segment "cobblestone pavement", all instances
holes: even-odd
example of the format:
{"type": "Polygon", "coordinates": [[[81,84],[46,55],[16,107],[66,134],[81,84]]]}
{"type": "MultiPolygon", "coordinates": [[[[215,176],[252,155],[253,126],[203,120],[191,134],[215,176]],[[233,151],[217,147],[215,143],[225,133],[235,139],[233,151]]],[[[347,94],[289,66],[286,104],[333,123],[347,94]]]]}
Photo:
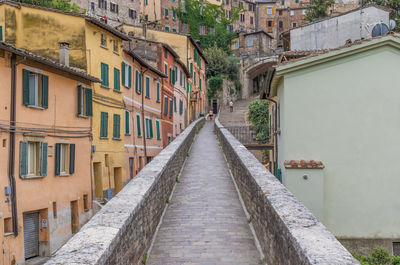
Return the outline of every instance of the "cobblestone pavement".
{"type": "Polygon", "coordinates": [[[161,225],[147,263],[151,265],[187,264],[259,264],[260,255],[256,248],[246,217],[238,196],[216,137],[213,131],[213,122],[207,122],[195,140],[180,179],[176,186],[174,193],[161,225]]]}

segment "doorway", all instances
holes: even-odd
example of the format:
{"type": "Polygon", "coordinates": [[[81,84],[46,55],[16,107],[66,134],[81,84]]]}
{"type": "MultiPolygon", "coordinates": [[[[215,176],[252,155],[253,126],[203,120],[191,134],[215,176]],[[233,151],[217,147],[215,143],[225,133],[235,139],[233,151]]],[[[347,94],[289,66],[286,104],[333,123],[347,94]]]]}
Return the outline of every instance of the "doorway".
{"type": "Polygon", "coordinates": [[[25,259],[28,259],[34,257],[39,256],[39,213],[40,212],[37,211],[33,212],[23,213],[23,219],[24,239],[24,249],[25,259]]]}
{"type": "Polygon", "coordinates": [[[217,99],[214,99],[212,103],[213,112],[216,116],[218,112],[218,108],[217,99]]]}
{"type": "Polygon", "coordinates": [[[114,186],[115,184],[114,191],[114,196],[122,190],[122,169],[121,167],[117,167],[115,168],[114,169],[114,186]]]}
{"type": "Polygon", "coordinates": [[[133,172],[134,158],[130,157],[129,160],[129,175],[130,179],[133,179],[133,172]]]}
{"type": "Polygon", "coordinates": [[[93,162],[94,174],[93,172],[94,177],[95,195],[97,198],[101,198],[103,197],[103,193],[102,174],[102,166],[101,162],[95,162],[94,164],[93,162]]]}
{"type": "Polygon", "coordinates": [[[79,211],[78,202],[76,199],[75,201],[71,201],[71,230],[73,234],[77,233],[79,230],[79,211]]]}

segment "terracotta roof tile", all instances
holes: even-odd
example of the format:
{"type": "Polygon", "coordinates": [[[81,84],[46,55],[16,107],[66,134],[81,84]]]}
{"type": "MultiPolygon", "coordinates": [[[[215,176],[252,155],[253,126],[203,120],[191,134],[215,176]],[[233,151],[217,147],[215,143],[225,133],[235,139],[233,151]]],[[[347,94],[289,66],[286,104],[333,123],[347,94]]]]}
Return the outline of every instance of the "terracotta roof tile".
{"type": "Polygon", "coordinates": [[[288,160],[284,162],[284,165],[286,169],[322,169],[325,167],[321,161],[309,160],[310,161],[302,160],[288,160]]]}

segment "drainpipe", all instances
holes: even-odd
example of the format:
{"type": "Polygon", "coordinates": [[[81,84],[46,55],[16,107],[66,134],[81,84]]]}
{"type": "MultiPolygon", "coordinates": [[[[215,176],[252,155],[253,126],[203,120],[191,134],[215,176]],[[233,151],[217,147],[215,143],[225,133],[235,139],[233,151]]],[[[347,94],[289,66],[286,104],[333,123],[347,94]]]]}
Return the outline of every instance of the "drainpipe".
{"type": "Polygon", "coordinates": [[[274,128],[273,132],[274,142],[274,148],[275,152],[274,157],[275,155],[274,168],[274,175],[278,174],[277,173],[278,155],[278,146],[277,139],[278,141],[277,133],[278,135],[277,120],[277,101],[274,100],[268,97],[266,97],[267,100],[271,102],[275,105],[274,120],[274,128]]]}
{"type": "Polygon", "coordinates": [[[12,218],[13,230],[14,236],[18,236],[18,229],[16,193],[15,170],[15,137],[16,115],[16,75],[17,69],[16,54],[12,54],[11,59],[11,90],[10,113],[10,122],[9,145],[9,152],[8,175],[9,183],[11,190],[11,198],[12,218]]]}
{"type": "Polygon", "coordinates": [[[144,112],[144,96],[145,90],[144,75],[147,71],[148,69],[144,70],[146,71],[141,70],[141,81],[142,87],[141,96],[142,94],[141,100],[142,106],[141,110],[143,134],[144,155],[144,156],[146,160],[146,165],[147,163],[147,151],[145,129],[144,112]]]}

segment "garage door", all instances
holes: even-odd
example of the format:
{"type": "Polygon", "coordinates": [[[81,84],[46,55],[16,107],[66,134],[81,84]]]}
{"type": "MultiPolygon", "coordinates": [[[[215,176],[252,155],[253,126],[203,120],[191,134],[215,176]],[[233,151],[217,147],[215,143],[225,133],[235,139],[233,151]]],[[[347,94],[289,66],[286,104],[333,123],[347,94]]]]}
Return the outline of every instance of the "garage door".
{"type": "Polygon", "coordinates": [[[24,213],[23,215],[24,237],[24,245],[25,259],[31,258],[39,255],[39,212],[30,212],[28,213],[24,213]]]}

